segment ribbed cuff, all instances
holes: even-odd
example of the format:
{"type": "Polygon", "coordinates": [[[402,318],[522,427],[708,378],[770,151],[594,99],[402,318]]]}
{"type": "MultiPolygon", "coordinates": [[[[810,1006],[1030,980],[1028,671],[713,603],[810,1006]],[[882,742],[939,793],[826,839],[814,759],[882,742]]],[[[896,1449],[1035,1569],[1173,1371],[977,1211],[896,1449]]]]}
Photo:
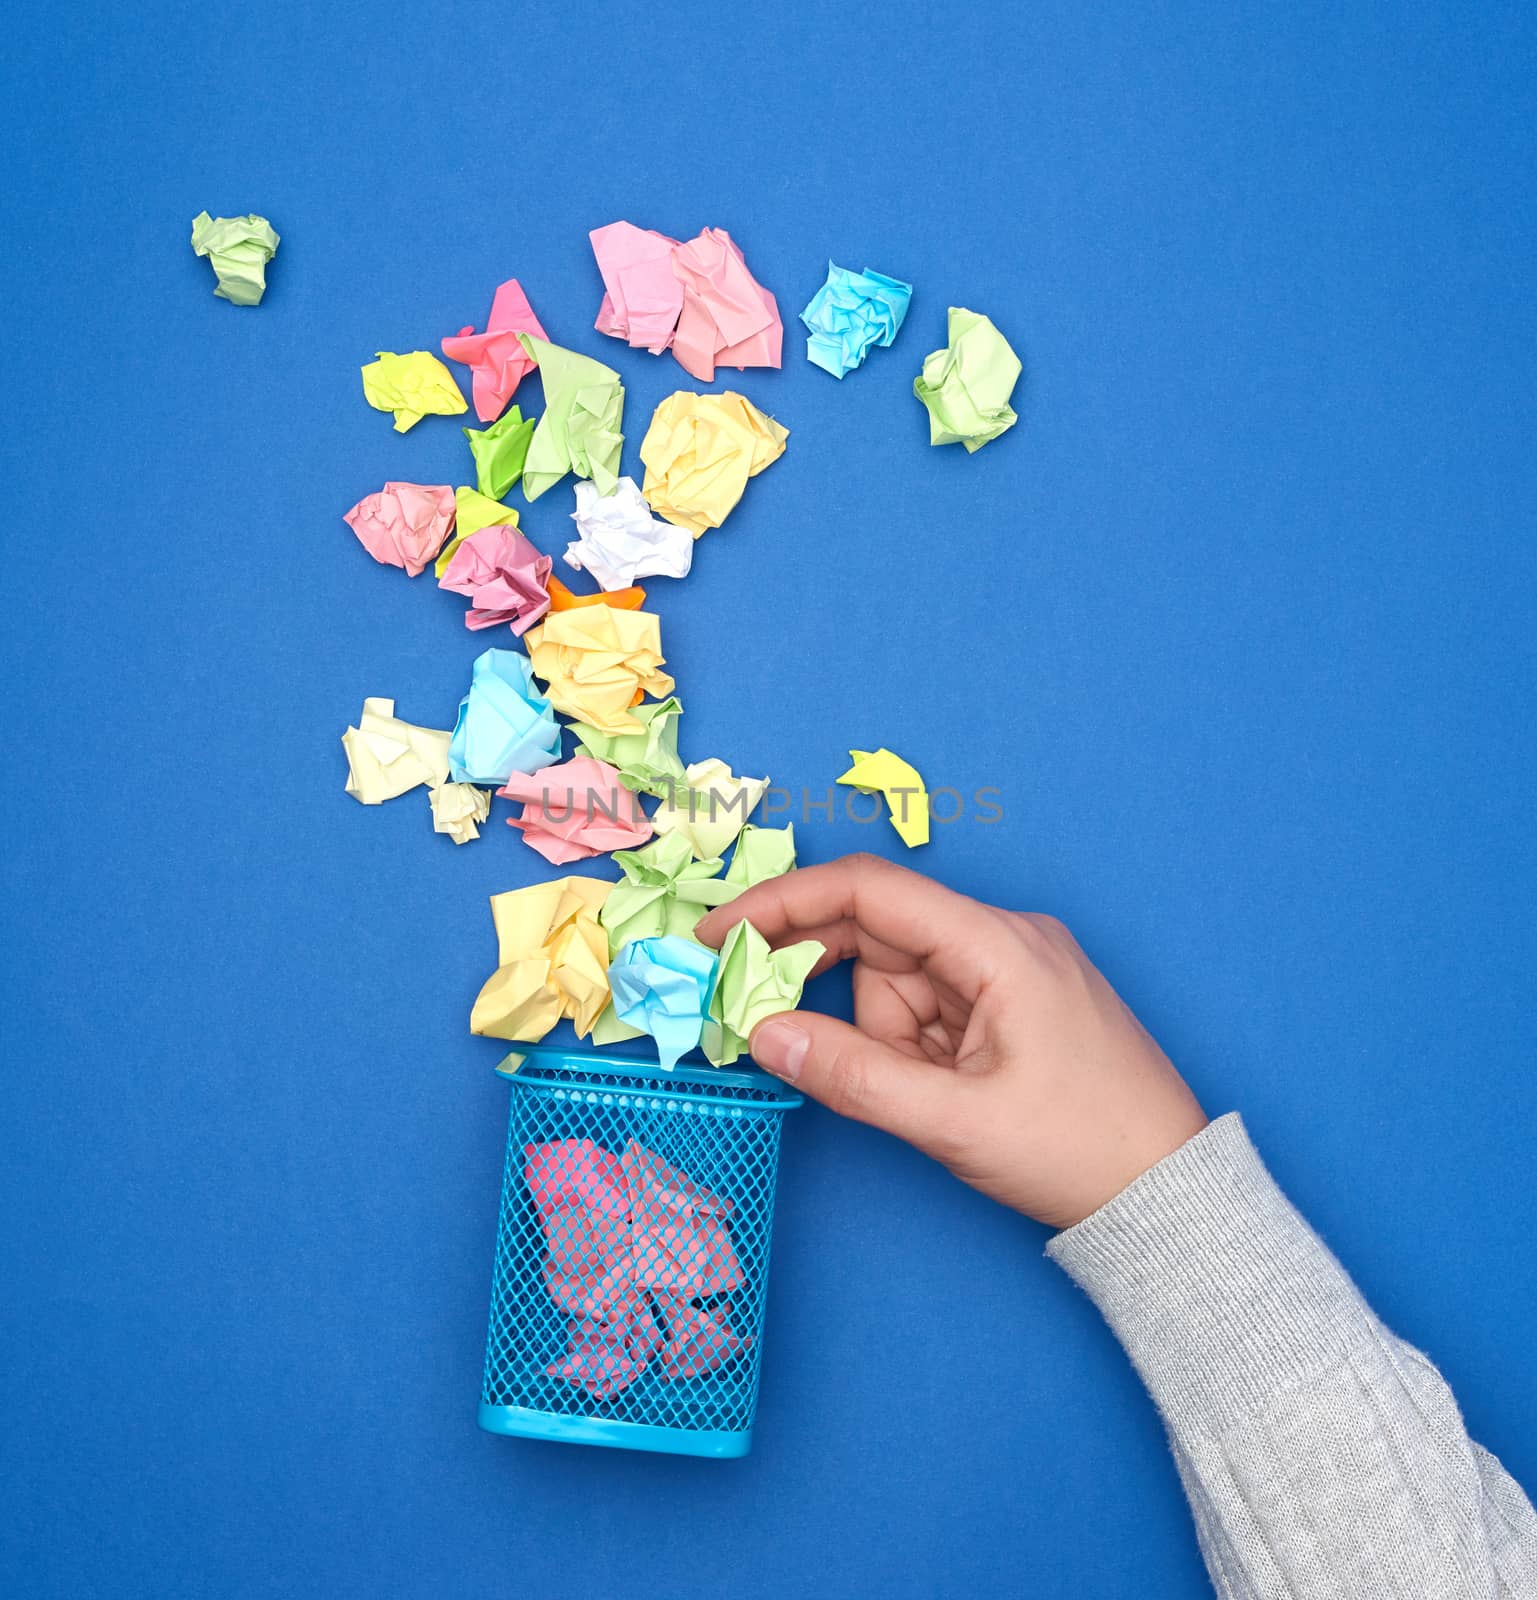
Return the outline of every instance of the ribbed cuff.
{"type": "Polygon", "coordinates": [[[1094,1301],[1122,1343],[1172,1430],[1218,1432],[1375,1334],[1374,1317],[1346,1273],[1276,1185],[1249,1140],[1239,1115],[1231,1113],[1213,1122],[1090,1216],[1052,1239],[1046,1251],[1094,1301]]]}

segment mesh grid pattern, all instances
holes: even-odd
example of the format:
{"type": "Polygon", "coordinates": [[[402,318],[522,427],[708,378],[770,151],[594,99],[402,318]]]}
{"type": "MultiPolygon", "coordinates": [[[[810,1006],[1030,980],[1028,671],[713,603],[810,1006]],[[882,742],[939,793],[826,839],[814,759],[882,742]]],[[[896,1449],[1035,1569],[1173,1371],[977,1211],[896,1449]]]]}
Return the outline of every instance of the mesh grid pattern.
{"type": "Polygon", "coordinates": [[[774,1092],[735,1085],[543,1069],[528,1078],[514,1077],[482,1400],[491,1405],[692,1431],[744,1431],[752,1426],[756,1401],[782,1107],[774,1092]]]}

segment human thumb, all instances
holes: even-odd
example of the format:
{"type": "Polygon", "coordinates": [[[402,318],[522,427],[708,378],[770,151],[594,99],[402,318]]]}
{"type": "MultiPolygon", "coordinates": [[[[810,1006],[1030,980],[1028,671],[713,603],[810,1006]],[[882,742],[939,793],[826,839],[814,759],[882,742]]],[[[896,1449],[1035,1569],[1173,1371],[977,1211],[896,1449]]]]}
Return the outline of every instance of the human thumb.
{"type": "Polygon", "coordinates": [[[799,1011],[775,1015],[761,1022],[751,1035],[750,1050],[757,1064],[840,1114],[871,1124],[922,1147],[926,1146],[960,1085],[947,1069],[904,1054],[837,1019],[813,1012],[799,1011]]]}

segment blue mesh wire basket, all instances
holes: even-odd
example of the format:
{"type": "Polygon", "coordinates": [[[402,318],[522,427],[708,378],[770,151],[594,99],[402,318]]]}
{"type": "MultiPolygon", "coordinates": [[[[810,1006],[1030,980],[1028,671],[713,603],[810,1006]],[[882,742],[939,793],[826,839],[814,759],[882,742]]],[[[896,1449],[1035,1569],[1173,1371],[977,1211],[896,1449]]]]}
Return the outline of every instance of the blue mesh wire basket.
{"type": "Polygon", "coordinates": [[[523,1048],[499,1067],[511,1085],[511,1106],[479,1423],[491,1432],[551,1440],[717,1457],[741,1456],[750,1448],[757,1397],[782,1118],[801,1098],[758,1070],[663,1069],[653,1061],[595,1052],[523,1048]]]}

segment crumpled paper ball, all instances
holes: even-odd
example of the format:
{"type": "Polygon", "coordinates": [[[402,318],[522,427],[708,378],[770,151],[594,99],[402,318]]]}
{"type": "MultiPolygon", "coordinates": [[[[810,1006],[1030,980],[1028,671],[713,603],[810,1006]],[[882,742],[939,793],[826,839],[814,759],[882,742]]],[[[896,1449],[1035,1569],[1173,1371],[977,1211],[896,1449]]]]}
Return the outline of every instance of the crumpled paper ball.
{"type": "Polygon", "coordinates": [[[807,359],[838,379],[863,363],[871,347],[891,345],[902,325],[913,293],[911,285],[867,269],[858,274],[829,261],[828,276],[800,316],[808,330],[807,359]]]}
{"type": "Polygon", "coordinates": [[[686,529],[653,516],[633,478],[622,477],[612,493],[603,496],[591,482],[576,483],[576,510],[571,514],[580,537],[567,545],[564,560],[573,569],[588,571],[604,590],[620,590],[634,584],[638,578],[653,576],[681,578],[691,570],[693,540],[686,529]]]}
{"type": "Polygon", "coordinates": [[[930,445],[960,442],[972,454],[1016,424],[1017,417],[1009,402],[1023,366],[1006,339],[985,315],[952,306],[948,314],[948,345],[926,357],[919,377],[914,382],[914,392],[930,413],[930,445]]]}
{"type": "Polygon", "coordinates": [[[612,735],[638,731],[629,709],[647,695],[664,698],[675,687],[672,677],[661,670],[660,620],[655,613],[597,606],[550,613],[544,622],[527,634],[525,641],[534,673],[545,682],[550,704],[563,714],[612,735]]]}
{"type": "Polygon", "coordinates": [[[570,1018],[579,1037],[586,1036],[609,1000],[607,939],[596,918],[611,885],[592,878],[568,876],[490,897],[498,942],[498,968],[483,986],[472,1008],[470,1027],[472,1034],[525,1042],[538,1041],[563,1018],[570,1018]]]}
{"type": "Polygon", "coordinates": [[[214,295],[236,305],[253,306],[260,302],[265,292],[265,267],[275,254],[281,238],[263,216],[251,214],[236,218],[213,218],[204,210],[193,221],[190,242],[196,254],[209,259],[217,279],[214,295]]]}
{"type": "Polygon", "coordinates": [[[491,649],[479,656],[473,665],[471,689],[461,702],[448,753],[454,781],[490,786],[504,784],[513,772],[531,772],[560,759],[561,733],[549,701],[534,690],[529,660],[517,651],[491,649]]]}
{"type": "Polygon", "coordinates": [[[716,955],[690,938],[665,936],[635,940],[624,945],[608,970],[615,1011],[623,1021],[653,1037],[661,1066],[671,1071],[681,1057],[700,1043],[716,972],[716,955]]]}
{"type": "Polygon", "coordinates": [[[451,837],[457,846],[479,838],[479,825],[489,819],[491,803],[490,792],[470,784],[449,781],[438,785],[429,791],[434,831],[451,837]]]}
{"type": "Polygon", "coordinates": [[[403,568],[411,578],[419,575],[447,541],[455,525],[455,493],[450,486],[387,481],[382,490],[363,497],[343,518],[375,561],[403,568]]]}
{"type": "Polygon", "coordinates": [[[804,983],[826,950],[817,940],[805,940],[773,950],[753,926],[744,920],[734,925],[719,948],[717,980],[702,1041],[707,1058],[717,1066],[730,1065],[746,1052],[752,1030],[769,1016],[797,1008],[804,983]]]}
{"type": "Polygon", "coordinates": [[[378,352],[375,361],[361,368],[365,399],[373,408],[393,412],[395,432],[406,432],[428,414],[457,415],[468,409],[465,400],[446,367],[429,352],[415,351],[403,355],[390,352],[378,352]]]}
{"type": "Polygon", "coordinates": [[[642,491],[644,498],[659,515],[699,536],[708,528],[719,527],[740,500],[749,479],[777,460],[784,450],[789,431],[753,406],[743,395],[730,391],[714,396],[677,391],[658,406],[639,451],[646,470],[642,491]]]}
{"type": "Polygon", "coordinates": [[[557,865],[643,844],[652,837],[652,826],[634,794],[622,784],[617,769],[605,762],[581,756],[526,774],[513,774],[498,794],[525,803],[521,815],[508,823],[522,831],[526,844],[557,865]]]}
{"type": "Polygon", "coordinates": [[[547,581],[552,567],[552,558],[540,553],[518,529],[501,525],[484,528],[461,540],[438,582],[440,588],[466,596],[472,603],[464,621],[472,631],[508,623],[515,635],[521,636],[550,609],[547,581]]]}
{"type": "Polygon", "coordinates": [[[489,423],[500,417],[523,377],[536,366],[535,359],[524,350],[518,336],[523,331],[544,339],[546,335],[516,278],[502,283],[495,292],[485,331],[477,334],[472,327],[462,327],[457,335],[441,339],[440,347],[445,357],[472,368],[472,395],[478,419],[489,423]]]}

